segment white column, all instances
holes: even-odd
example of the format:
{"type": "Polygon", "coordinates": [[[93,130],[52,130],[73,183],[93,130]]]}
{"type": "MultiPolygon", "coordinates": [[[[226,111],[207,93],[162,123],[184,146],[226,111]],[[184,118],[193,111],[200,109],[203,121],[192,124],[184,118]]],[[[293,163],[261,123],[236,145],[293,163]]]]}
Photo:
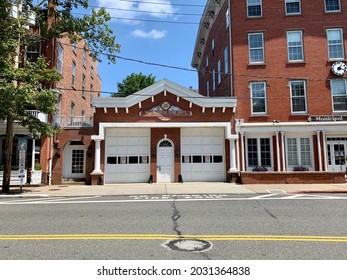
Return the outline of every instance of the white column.
{"type": "Polygon", "coordinates": [[[285,173],[286,169],[285,156],[285,132],[281,131],[282,145],[282,171],[284,171],[285,173]]]}
{"type": "Polygon", "coordinates": [[[279,142],[279,131],[276,131],[276,147],[277,163],[277,171],[279,171],[280,173],[281,169],[280,157],[279,142]]]}
{"type": "Polygon", "coordinates": [[[326,148],[327,150],[326,136],[326,132],[324,131],[322,131],[323,141],[323,151],[324,167],[324,171],[327,171],[328,169],[327,155],[326,148]]]}
{"type": "Polygon", "coordinates": [[[245,158],[244,143],[244,132],[242,132],[240,133],[241,137],[241,157],[242,171],[245,171],[245,158]]]}
{"type": "MultiPolygon", "coordinates": [[[[237,166],[236,164],[236,169],[238,170],[242,169],[240,167],[240,155],[239,140],[239,136],[238,136],[236,140],[236,162],[237,166]]],[[[236,134],[238,135],[240,134],[236,134]]]]}
{"type": "Polygon", "coordinates": [[[237,171],[236,162],[236,158],[235,141],[237,139],[228,139],[230,144],[230,167],[229,171],[237,171]]]}
{"type": "Polygon", "coordinates": [[[103,173],[100,168],[101,149],[101,140],[99,139],[93,139],[95,142],[95,154],[94,165],[94,169],[92,173],[91,173],[92,175],[99,174],[103,174],[103,173]]]}
{"type": "Polygon", "coordinates": [[[35,140],[36,139],[32,138],[32,154],[31,167],[31,171],[35,170],[34,169],[35,163],[35,140]]]}
{"type": "Polygon", "coordinates": [[[318,153],[319,169],[319,171],[322,171],[322,164],[321,149],[320,133],[320,131],[315,132],[317,133],[317,139],[318,153]]]}

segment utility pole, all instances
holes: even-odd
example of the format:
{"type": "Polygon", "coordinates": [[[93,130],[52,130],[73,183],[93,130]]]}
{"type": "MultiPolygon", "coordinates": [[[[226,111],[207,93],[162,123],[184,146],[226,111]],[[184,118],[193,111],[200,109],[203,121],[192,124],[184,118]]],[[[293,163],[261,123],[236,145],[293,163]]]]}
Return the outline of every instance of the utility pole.
{"type": "MultiPolygon", "coordinates": [[[[7,117],[6,128],[5,151],[5,161],[3,174],[2,193],[9,193],[10,186],[11,172],[12,155],[13,145],[13,140],[14,136],[13,134],[14,128],[14,124],[15,120],[11,111],[7,117]]],[[[22,0],[17,0],[16,5],[17,9],[17,13],[18,27],[19,29],[23,28],[21,21],[22,18],[23,6],[22,0]]],[[[19,34],[16,49],[16,55],[14,61],[14,67],[16,70],[19,66],[20,47],[21,41],[21,37],[19,34]]],[[[15,87],[19,86],[18,85],[18,80],[13,81],[15,87]]],[[[29,12],[29,8],[27,8],[27,13],[26,17],[28,21],[29,12]]]]}

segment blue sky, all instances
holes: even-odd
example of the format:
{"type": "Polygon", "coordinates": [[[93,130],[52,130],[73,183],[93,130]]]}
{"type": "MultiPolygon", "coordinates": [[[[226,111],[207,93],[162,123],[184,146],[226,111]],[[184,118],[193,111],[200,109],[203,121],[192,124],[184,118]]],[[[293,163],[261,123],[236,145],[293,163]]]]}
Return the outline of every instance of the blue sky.
{"type": "MultiPolygon", "coordinates": [[[[90,3],[94,2],[96,6],[101,6],[106,8],[113,18],[110,25],[116,36],[116,40],[121,46],[121,51],[118,56],[142,61],[191,69],[191,61],[198,29],[198,24],[183,24],[183,22],[199,23],[207,0],[142,0],[138,1],[124,0],[95,0],[90,3]],[[126,18],[131,20],[118,19],[120,18],[126,18]],[[138,21],[140,18],[147,21],[138,21]],[[173,23],[166,23],[162,21],[168,21],[173,23]]],[[[99,64],[99,74],[102,79],[102,92],[117,92],[117,83],[122,81],[126,76],[132,73],[141,73],[148,75],[153,74],[157,81],[166,78],[187,88],[191,86],[196,90],[198,87],[198,77],[196,72],[185,71],[156,66],[148,65],[142,63],[121,59],[114,65],[108,64],[107,60],[103,58],[103,62],[99,64]]],[[[102,93],[105,97],[110,94],[102,93]]]]}

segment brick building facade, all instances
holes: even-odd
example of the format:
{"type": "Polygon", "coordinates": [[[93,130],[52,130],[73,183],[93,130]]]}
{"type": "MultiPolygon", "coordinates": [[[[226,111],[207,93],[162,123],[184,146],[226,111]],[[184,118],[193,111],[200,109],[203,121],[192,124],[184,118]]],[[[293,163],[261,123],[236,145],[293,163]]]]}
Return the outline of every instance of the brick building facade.
{"type": "MultiPolygon", "coordinates": [[[[35,26],[32,31],[32,40],[28,40],[25,48],[21,53],[20,61],[23,65],[26,60],[34,60],[41,55],[46,58],[49,67],[56,68],[63,78],[51,87],[60,95],[56,110],[53,115],[45,115],[33,108],[32,113],[42,121],[52,123],[61,130],[53,138],[44,137],[34,140],[28,129],[15,123],[14,145],[12,159],[11,185],[19,185],[18,172],[19,149],[18,147],[19,139],[26,139],[27,144],[26,163],[27,172],[24,183],[42,184],[59,184],[68,180],[80,180],[90,183],[90,172],[94,169],[87,158],[92,156],[90,136],[93,132],[93,118],[94,110],[92,106],[92,99],[100,96],[101,86],[101,80],[98,74],[97,62],[88,55],[87,46],[83,40],[73,44],[66,38],[47,40],[42,40],[37,34],[35,26]],[[40,163],[42,172],[38,181],[32,176],[35,163],[40,163]]],[[[4,147],[6,124],[2,123],[0,127],[0,147],[1,155],[4,155],[4,147]]]]}
{"type": "Polygon", "coordinates": [[[99,98],[92,101],[95,108],[94,133],[92,137],[95,146],[94,163],[94,169],[92,173],[92,184],[104,184],[138,182],[177,182],[200,181],[226,181],[229,177],[229,173],[234,171],[236,166],[235,149],[235,143],[236,135],[231,134],[231,124],[233,120],[233,112],[236,105],[235,99],[222,97],[216,98],[207,98],[165,79],[151,86],[124,98],[99,98]]]}
{"type": "Polygon", "coordinates": [[[230,96],[238,99],[233,130],[238,135],[237,146],[237,169],[243,174],[261,169],[266,169],[275,173],[283,173],[309,169],[310,173],[346,172],[347,132],[347,98],[346,58],[347,30],[346,1],[335,0],[331,1],[323,0],[318,1],[286,0],[269,1],[265,0],[221,1],[209,0],[207,4],[198,31],[192,64],[199,72],[199,93],[206,96],[230,96]]]}

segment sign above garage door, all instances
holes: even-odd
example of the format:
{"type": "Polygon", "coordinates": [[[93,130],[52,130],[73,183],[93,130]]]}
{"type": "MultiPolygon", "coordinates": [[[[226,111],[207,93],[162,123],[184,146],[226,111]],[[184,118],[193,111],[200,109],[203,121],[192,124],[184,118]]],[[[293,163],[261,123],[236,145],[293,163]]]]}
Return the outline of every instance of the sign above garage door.
{"type": "Polygon", "coordinates": [[[188,117],[192,115],[191,111],[184,110],[176,106],[174,106],[170,103],[168,102],[164,102],[157,106],[151,108],[151,109],[144,111],[140,111],[139,114],[142,117],[156,117],[161,120],[163,121],[167,121],[173,118],[174,117],[188,117]]]}

